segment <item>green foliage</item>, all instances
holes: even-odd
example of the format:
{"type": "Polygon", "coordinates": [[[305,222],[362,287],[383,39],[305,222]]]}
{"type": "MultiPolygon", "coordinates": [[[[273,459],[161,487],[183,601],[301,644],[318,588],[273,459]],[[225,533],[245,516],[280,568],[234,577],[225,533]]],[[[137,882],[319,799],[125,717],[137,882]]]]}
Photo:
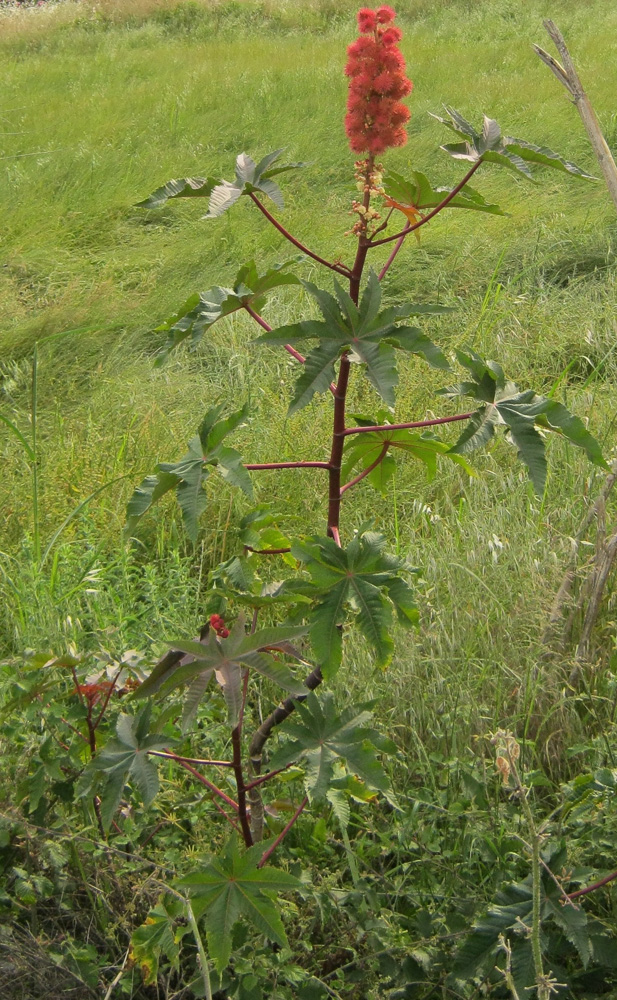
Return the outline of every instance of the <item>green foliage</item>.
{"type": "Polygon", "coordinates": [[[447,360],[441,351],[418,327],[396,326],[396,322],[411,315],[432,312],[437,313],[448,311],[443,307],[406,305],[390,307],[380,312],[381,287],[377,274],[372,270],[358,307],[336,280],[334,280],[336,297],[308,282],[304,282],[305,287],[317,303],[324,321],[303,321],[278,328],[256,339],[260,343],[301,345],[306,339],[318,339],[321,345],[308,355],[301,375],[296,383],[294,397],[289,408],[290,415],[308,404],[314,395],[327,389],[334,378],[334,364],[343,352],[349,352],[351,362],[366,365],[367,376],[375,389],[389,406],[394,407],[395,398],[393,390],[398,381],[395,359],[394,348],[422,356],[432,367],[449,369],[447,360]]]}
{"type": "Polygon", "coordinates": [[[332,678],[340,667],[342,655],[342,629],[349,607],[354,615],[357,626],[370,645],[378,665],[387,666],[393,654],[394,644],[390,633],[392,622],[392,606],[396,610],[398,621],[405,626],[417,624],[418,616],[411,589],[398,573],[411,571],[405,561],[385,551],[386,539],[375,532],[365,531],[356,535],[345,549],[338,546],[333,539],[314,536],[292,544],[292,554],[307,568],[311,581],[289,580],[285,586],[289,591],[300,594],[317,602],[310,613],[310,638],[314,654],[326,679],[332,678]]]}
{"type": "Polygon", "coordinates": [[[320,699],[311,692],[303,703],[296,702],[297,717],[286,721],[281,731],[293,739],[281,747],[270,760],[270,767],[274,770],[301,761],[305,768],[305,787],[311,801],[323,799],[331,788],[337,760],[343,760],[351,773],[358,776],[367,787],[387,794],[391,792],[390,781],[376,755],[377,750],[393,753],[396,746],[367,725],[373,715],[367,706],[349,706],[342,714],[337,714],[333,697],[328,693],[320,699]]]}
{"type": "Polygon", "coordinates": [[[534,390],[520,391],[516,385],[506,379],[501,366],[491,361],[486,362],[474,352],[456,350],[458,362],[470,372],[472,380],[439,391],[441,395],[452,397],[462,395],[486,402],[472,417],[452,449],[453,454],[467,454],[487,444],[493,436],[498,425],[505,426],[523,461],[527,466],[531,480],[537,493],[541,495],[545,486],[547,470],[543,437],[537,428],[558,432],[584,451],[591,462],[602,468],[608,468],[599,444],[587,430],[581,420],[569,412],[565,406],[552,398],[538,395],[534,390]]]}
{"type": "Polygon", "coordinates": [[[169,333],[167,345],[161,352],[155,363],[159,366],[163,364],[171,351],[190,336],[192,345],[197,344],[212,325],[222,318],[247,307],[260,311],[266,300],[267,293],[281,286],[301,283],[297,277],[282,271],[298,260],[293,259],[267,269],[263,275],[258,274],[254,261],[242,266],[239,270],[232,288],[215,286],[203,293],[191,296],[178,311],[164,323],[157,327],[157,331],[165,331],[169,333]]]}
{"type": "MultiPolygon", "coordinates": [[[[441,455],[461,466],[468,475],[474,475],[473,470],[463,456],[453,451],[449,445],[441,440],[429,430],[419,433],[407,429],[387,430],[355,434],[346,447],[343,474],[346,479],[359,464],[362,469],[367,469],[377,461],[384,448],[388,448],[388,453],[367,475],[367,480],[375,489],[384,494],[396,471],[397,463],[390,451],[401,452],[406,456],[419,460],[425,465],[428,479],[432,481],[437,471],[437,458],[441,455]]],[[[379,411],[374,419],[358,414],[352,415],[359,426],[382,426],[388,423],[388,411],[379,411]]]]}
{"type": "Polygon", "coordinates": [[[249,407],[245,404],[242,408],[223,420],[218,420],[225,406],[221,404],[211,408],[207,413],[196,436],[189,441],[187,455],[177,463],[160,463],[155,474],[146,477],[135,490],[127,506],[127,533],[133,533],[138,522],[150,507],[169,491],[175,490],[187,532],[194,543],[197,539],[200,516],[206,508],[207,500],[204,485],[210,474],[210,466],[216,469],[230,485],[238,486],[249,496],[253,495],[250,477],[242,464],[240,455],[233,449],[222,444],[224,438],[241,424],[247,415],[249,407]]]}
{"type": "Polygon", "coordinates": [[[192,720],[213,674],[221,688],[228,708],[229,723],[232,727],[237,724],[243,699],[242,690],[247,667],[290,693],[300,696],[305,690],[302,684],[277,657],[290,651],[290,641],[305,634],[308,627],[296,626],[262,629],[246,635],[244,620],[240,615],[226,639],[219,639],[211,629],[202,643],[190,641],[173,641],[172,648],[187,654],[182,660],[171,664],[164,660],[151,673],[138,690],[139,698],[160,692],[163,696],[179,686],[188,684],[183,723],[186,729],[192,720]]]}
{"type": "Polygon", "coordinates": [[[495,120],[484,116],[482,132],[478,132],[454,108],[446,107],[448,118],[431,115],[462,138],[463,142],[444,145],[440,147],[456,159],[465,160],[475,163],[479,161],[494,163],[507,167],[532,180],[532,173],[525,163],[529,162],[548,166],[582,179],[593,180],[597,179],[576,165],[546,147],[540,147],[526,141],[502,135],[500,126],[495,120]]]}
{"type": "Polygon", "coordinates": [[[236,202],[241,195],[259,192],[269,196],[281,209],[284,205],[279,187],[271,178],[281,173],[308,165],[301,162],[272,166],[284,150],[280,149],[265,156],[257,163],[245,153],[240,153],[236,160],[235,182],[220,180],[209,177],[205,179],[200,177],[172,180],[157,189],[145,200],[138,203],[138,207],[149,209],[159,208],[171,199],[182,197],[210,197],[208,212],[204,218],[210,219],[218,217],[236,202]]]}
{"type": "Polygon", "coordinates": [[[184,915],[184,907],[182,901],[166,893],[156,906],[150,910],[144,924],[135,929],[131,938],[131,948],[130,957],[141,969],[145,984],[156,983],[160,960],[164,957],[172,969],[179,968],[180,941],[191,929],[186,925],[182,925],[180,920],[184,915]]]}
{"type": "MultiPolygon", "coordinates": [[[[387,170],[384,180],[384,186],[387,196],[403,206],[415,207],[420,210],[431,210],[442,202],[451,189],[442,186],[434,187],[425,175],[419,171],[409,171],[409,179],[395,171],[387,170]]],[[[461,191],[451,199],[446,207],[451,208],[462,208],[497,215],[506,215],[497,205],[487,203],[481,194],[467,184],[461,191]]]]}
{"type": "Polygon", "coordinates": [[[300,888],[302,884],[295,876],[270,866],[259,866],[267,844],[261,844],[241,853],[236,838],[233,834],[220,854],[211,856],[207,865],[201,870],[188,874],[178,881],[178,885],[190,893],[196,915],[204,915],[209,952],[217,970],[221,973],[228,964],[232,948],[232,931],[237,922],[243,918],[281,947],[288,947],[285,929],[275,904],[276,894],[300,888]]]}
{"type": "Polygon", "coordinates": [[[148,756],[149,751],[162,750],[174,741],[170,738],[155,734],[149,734],[151,707],[147,704],[137,716],[120,714],[116,724],[116,738],[108,741],[104,749],[96,756],[88,767],[81,785],[80,794],[84,795],[91,787],[90,775],[100,771],[107,775],[101,794],[101,813],[104,829],[108,830],[122,797],[126,785],[130,780],[139,791],[145,806],[150,805],[160,789],[156,764],[148,756]]]}

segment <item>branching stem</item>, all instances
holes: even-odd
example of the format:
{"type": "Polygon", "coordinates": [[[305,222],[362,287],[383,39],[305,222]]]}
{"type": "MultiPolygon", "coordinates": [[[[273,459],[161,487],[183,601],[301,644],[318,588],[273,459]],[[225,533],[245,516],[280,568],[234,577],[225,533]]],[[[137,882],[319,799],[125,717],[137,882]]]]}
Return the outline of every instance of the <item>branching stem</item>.
{"type": "Polygon", "coordinates": [[[392,242],[406,236],[410,233],[415,231],[430,221],[446,207],[468,182],[471,177],[483,162],[482,159],[478,159],[472,166],[462,179],[434,209],[415,224],[406,226],[401,232],[377,241],[370,241],[370,248],[372,248],[392,242]]]}
{"type": "Polygon", "coordinates": [[[407,422],[396,424],[372,425],[365,425],[346,429],[342,432],[344,436],[361,433],[379,432],[406,429],[420,428],[441,425],[469,419],[473,416],[473,412],[469,412],[452,416],[439,418],[434,418],[421,421],[407,422]]]}
{"type": "Polygon", "coordinates": [[[305,254],[324,266],[342,275],[348,277],[350,273],[350,269],[344,265],[330,262],[311,251],[288,232],[268,210],[252,191],[249,196],[257,206],[262,213],[275,228],[290,242],[305,254]]]}
{"type": "Polygon", "coordinates": [[[264,853],[257,865],[258,869],[264,866],[274,851],[280,844],[286,835],[295,823],[305,808],[308,803],[308,796],[305,796],[302,802],[290,820],[273,843],[264,853]]]}
{"type": "Polygon", "coordinates": [[[300,468],[319,468],[330,469],[330,463],[318,461],[291,461],[287,462],[259,463],[247,464],[244,466],[247,470],[254,471],[283,469],[300,468]]]}
{"type": "Polygon", "coordinates": [[[384,459],[389,449],[389,442],[385,442],[377,458],[359,474],[353,479],[340,488],[340,494],[341,496],[348,490],[368,476],[384,459]]]}

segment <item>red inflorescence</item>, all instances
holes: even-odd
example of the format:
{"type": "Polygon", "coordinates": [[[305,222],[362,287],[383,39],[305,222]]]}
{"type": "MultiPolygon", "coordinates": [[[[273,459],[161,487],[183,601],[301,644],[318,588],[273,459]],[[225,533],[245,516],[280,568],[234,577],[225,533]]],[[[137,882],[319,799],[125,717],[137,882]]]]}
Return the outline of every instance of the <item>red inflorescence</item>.
{"type": "Polygon", "coordinates": [[[220,638],[227,638],[229,635],[229,630],[226,628],[224,620],[219,614],[212,614],[209,619],[210,625],[220,638]]]}
{"type": "Polygon", "coordinates": [[[104,682],[82,684],[77,686],[76,691],[83,697],[91,708],[100,701],[102,696],[106,696],[113,687],[113,682],[103,681],[104,682]]]}
{"type": "Polygon", "coordinates": [[[348,47],[348,59],[345,72],[350,79],[345,126],[352,150],[357,153],[367,151],[372,154],[381,154],[386,148],[405,145],[407,138],[404,126],[410,116],[409,110],[400,101],[412,91],[412,82],[406,77],[404,59],[397,45],[401,38],[401,30],[391,24],[396,15],[390,6],[383,6],[374,11],[364,7],[358,14],[358,23],[361,36],[348,47]]]}

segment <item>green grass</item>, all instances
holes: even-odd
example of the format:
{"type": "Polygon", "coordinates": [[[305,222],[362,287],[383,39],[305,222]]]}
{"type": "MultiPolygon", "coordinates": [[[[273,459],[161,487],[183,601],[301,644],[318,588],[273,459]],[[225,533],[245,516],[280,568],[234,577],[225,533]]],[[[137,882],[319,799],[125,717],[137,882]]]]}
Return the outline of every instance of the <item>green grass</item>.
{"type": "MultiPolygon", "coordinates": [[[[352,165],[343,130],[345,45],[354,37],[353,4],[282,3],[63,5],[51,10],[0,14],[0,216],[0,408],[27,437],[31,435],[31,350],[39,342],[37,417],[41,550],[80,503],[109,482],[68,524],[40,569],[34,559],[32,479],[23,444],[0,423],[3,472],[0,483],[0,650],[17,659],[25,648],[148,649],[198,623],[208,568],[235,545],[233,531],[246,503],[224,487],[212,493],[201,544],[193,551],[168,503],[147,517],[131,550],[121,540],[125,504],[134,485],[160,460],[179,458],[203,411],[216,400],[251,401],[253,421],[236,438],[245,461],[323,457],[315,442],[328,435],[329,401],[321,400],[290,421],[284,417],[294,369],[291,358],[250,344],[255,330],[242,317],[221,324],[195,353],[180,352],[161,370],[151,364],[162,339],[152,330],[193,292],[230,279],[251,255],[266,264],[289,258],[289,248],[244,201],[219,222],[201,222],[202,205],[191,201],[147,213],[132,206],[171,176],[232,174],[234,156],[243,149],[257,156],[284,144],[290,159],[310,160],[313,166],[284,180],[286,225],[317,250],[350,259],[348,206],[353,195],[352,165]]],[[[476,461],[479,476],[471,482],[453,469],[427,485],[421,469],[402,464],[393,498],[381,499],[363,484],[345,510],[345,531],[371,517],[423,573],[419,635],[404,637],[386,679],[374,675],[362,649],[355,648],[349,686],[359,697],[379,692],[403,738],[465,749],[475,734],[505,723],[542,740],[575,740],[580,726],[575,710],[556,720],[553,708],[568,665],[538,671],[539,635],[578,521],[599,480],[577,453],[555,441],[550,446],[550,479],[544,501],[535,499],[511,450],[503,443],[476,461]]],[[[401,253],[385,284],[385,295],[457,304],[457,313],[427,325],[427,332],[447,348],[467,343],[499,360],[519,384],[557,393],[605,444],[607,455],[613,446],[617,352],[614,347],[615,215],[604,187],[545,173],[536,186],[483,169],[475,185],[511,213],[507,219],[447,213],[401,253]]],[[[407,67],[415,83],[409,144],[388,157],[389,166],[424,169],[436,183],[455,183],[461,169],[437,148],[448,136],[428,114],[448,102],[476,121],[484,110],[498,119],[505,131],[557,149],[587,169],[596,169],[579,120],[557,83],[531,51],[531,41],[546,44],[540,19],[553,15],[569,41],[610,143],[617,137],[611,52],[617,12],[609,3],[487,2],[400,5],[407,67]]],[[[325,513],[320,472],[255,475],[257,499],[271,501],[301,527],[320,531],[325,513]]],[[[432,392],[441,383],[415,363],[402,364],[397,417],[418,419],[440,407],[432,392]]],[[[289,322],[306,304],[294,289],[268,308],[270,323],[289,322]]],[[[373,392],[356,381],[351,409],[376,408],[373,392]]],[[[604,662],[612,651],[606,621],[597,652],[604,662]]]]}

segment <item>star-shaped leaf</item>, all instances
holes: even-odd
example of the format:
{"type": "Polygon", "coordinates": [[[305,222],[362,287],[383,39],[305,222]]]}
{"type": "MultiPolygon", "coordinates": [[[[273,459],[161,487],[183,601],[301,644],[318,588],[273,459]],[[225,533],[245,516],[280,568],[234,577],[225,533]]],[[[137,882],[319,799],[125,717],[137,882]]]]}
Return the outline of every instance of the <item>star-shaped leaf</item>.
{"type": "Polygon", "coordinates": [[[101,816],[105,830],[109,829],[113,816],[119,805],[126,784],[130,782],[136,786],[140,793],[145,806],[149,805],[156,795],[159,787],[157,767],[147,752],[151,750],[161,750],[174,742],[168,737],[162,737],[158,734],[148,735],[150,720],[150,705],[146,705],[137,716],[120,715],[116,727],[116,738],[109,741],[103,750],[96,756],[88,767],[87,771],[101,771],[108,775],[101,796],[101,816]]]}
{"type": "Polygon", "coordinates": [[[188,697],[191,701],[190,711],[193,715],[196,707],[192,700],[204,693],[212,676],[221,688],[227,704],[230,726],[235,726],[238,720],[242,699],[242,686],[247,667],[293,695],[300,696],[306,691],[302,681],[296,678],[280,658],[289,655],[289,642],[307,633],[308,626],[265,628],[246,635],[244,620],[240,615],[227,638],[220,638],[211,629],[201,642],[179,640],[169,643],[172,649],[188,654],[183,660],[165,664],[161,669],[156,668],[140,687],[139,697],[147,696],[160,690],[165,694],[179,686],[188,685],[188,697]]]}
{"type": "MultiPolygon", "coordinates": [[[[469,475],[474,475],[473,470],[462,455],[452,452],[448,444],[440,440],[430,432],[419,434],[407,429],[400,430],[383,430],[357,434],[347,438],[351,443],[346,446],[344,456],[343,475],[346,479],[359,464],[363,470],[369,468],[382,454],[384,447],[401,452],[424,463],[430,480],[435,477],[437,466],[437,456],[442,455],[462,466],[469,475]]],[[[384,495],[388,484],[396,470],[396,462],[389,452],[366,477],[368,482],[384,495]]],[[[358,415],[352,415],[359,426],[382,425],[387,423],[387,412],[381,411],[374,420],[358,415]]]]}
{"type": "Polygon", "coordinates": [[[240,455],[233,449],[222,445],[222,440],[244,420],[248,412],[248,404],[241,409],[222,420],[218,419],[224,409],[223,405],[212,407],[207,413],[197,434],[189,441],[187,454],[178,463],[160,463],[153,475],[147,476],[135,490],[127,506],[127,533],[133,533],[139,520],[154,503],[171,490],[175,489],[186,529],[193,543],[197,539],[199,517],[206,507],[207,501],[204,485],[213,467],[232,485],[239,486],[248,496],[252,496],[252,484],[248,473],[242,464],[240,455]]]}
{"type": "Polygon", "coordinates": [[[208,219],[218,217],[236,202],[241,196],[256,192],[264,193],[280,208],[284,208],[282,195],[279,186],[270,178],[286,171],[306,166],[308,164],[299,162],[280,165],[276,167],[272,166],[284,150],[282,148],[267,155],[258,163],[245,153],[241,153],[236,160],[235,181],[222,181],[213,188],[211,193],[208,212],[204,218],[208,219]]]}
{"type": "Polygon", "coordinates": [[[456,111],[452,108],[444,106],[448,119],[435,115],[431,115],[457,134],[464,141],[443,145],[441,148],[455,158],[472,162],[480,161],[497,163],[523,175],[529,179],[533,176],[526,163],[535,163],[550,167],[583,179],[596,180],[593,176],[548,148],[537,146],[524,140],[502,135],[501,128],[495,120],[484,116],[482,130],[479,132],[456,111]]]}
{"type": "Polygon", "coordinates": [[[173,179],[157,189],[146,199],[137,203],[135,207],[154,209],[161,207],[169,200],[177,198],[198,198],[209,197],[216,186],[221,183],[220,179],[209,177],[205,178],[199,177],[173,179]]]}
{"type": "Polygon", "coordinates": [[[518,449],[520,458],[527,466],[535,490],[540,496],[544,490],[547,469],[543,437],[537,428],[560,433],[586,452],[588,459],[598,467],[608,468],[599,444],[587,430],[582,421],[556,400],[536,394],[534,390],[521,391],[514,383],[507,381],[500,366],[494,362],[484,360],[472,350],[455,352],[459,362],[471,375],[472,379],[439,391],[442,396],[466,395],[485,403],[473,415],[451,450],[456,454],[466,454],[488,443],[499,425],[506,427],[512,441],[518,449]]]}
{"type": "Polygon", "coordinates": [[[281,947],[288,947],[286,933],[275,902],[275,894],[301,888],[302,883],[292,875],[270,866],[257,867],[268,844],[261,843],[241,853],[234,834],[220,854],[212,856],[205,867],[182,878],[177,884],[190,893],[196,915],[204,915],[209,953],[218,972],[222,973],[230,960],[232,948],[232,931],[236,923],[243,919],[249,922],[261,933],[281,947]]]}
{"type": "Polygon", "coordinates": [[[262,275],[258,274],[254,261],[250,261],[239,269],[232,288],[214,286],[205,292],[190,296],[182,307],[157,328],[157,332],[168,332],[168,340],[154,364],[159,367],[165,362],[172,350],[190,337],[193,346],[197,344],[209,328],[220,319],[248,306],[259,312],[265,302],[268,293],[281,286],[301,283],[300,279],[285,270],[303,258],[296,257],[266,270],[262,275]]]}
{"type": "Polygon", "coordinates": [[[292,738],[275,753],[268,764],[274,771],[300,760],[305,768],[305,787],[312,801],[324,798],[333,781],[335,764],[342,759],[351,773],[357,775],[367,787],[390,793],[390,782],[377,756],[377,748],[392,753],[397,747],[367,725],[372,716],[367,706],[348,707],[341,715],[337,714],[332,694],[328,693],[319,698],[311,692],[303,703],[296,702],[296,713],[282,725],[281,731],[292,738]]]}
{"type": "Polygon", "coordinates": [[[264,192],[282,208],[282,198],[279,187],[270,179],[283,172],[303,167],[309,164],[299,162],[272,166],[284,150],[280,149],[266,155],[257,165],[246,153],[239,154],[236,161],[236,175],[234,183],[211,177],[200,177],[173,179],[155,190],[148,198],[138,203],[136,207],[151,209],[159,208],[169,200],[177,198],[210,198],[209,210],[205,218],[212,218],[219,215],[234,203],[241,195],[256,191],[264,192]]]}
{"type": "Polygon", "coordinates": [[[311,645],[324,675],[328,679],[334,675],[340,665],[342,652],[342,627],[351,612],[358,627],[370,645],[379,665],[386,666],[392,657],[393,643],[390,633],[393,606],[401,623],[408,625],[417,623],[417,613],[411,589],[398,573],[411,571],[405,561],[385,552],[385,538],[373,532],[366,532],[356,536],[347,548],[339,548],[332,539],[314,536],[292,545],[292,554],[306,566],[312,581],[290,580],[285,585],[288,590],[309,597],[317,603],[309,613],[311,645]]]}
{"type": "MultiPolygon", "coordinates": [[[[410,171],[407,178],[394,171],[388,171],[384,180],[386,200],[391,202],[392,206],[403,212],[412,224],[419,218],[422,211],[428,211],[440,204],[451,190],[445,187],[434,187],[425,175],[418,171],[410,171]]],[[[479,193],[469,186],[465,186],[462,191],[449,201],[447,208],[461,208],[498,215],[506,215],[497,205],[487,203],[479,193]]]]}
{"type": "Polygon", "coordinates": [[[302,282],[316,302],[325,320],[304,321],[275,329],[256,339],[261,343],[300,345],[304,340],[315,339],[320,342],[318,348],[309,354],[296,385],[294,397],[289,409],[290,414],[307,405],[315,393],[325,391],[332,380],[334,373],[333,365],[343,352],[347,352],[351,361],[365,365],[369,379],[388,406],[394,406],[394,388],[398,381],[394,348],[420,355],[433,367],[448,369],[449,365],[441,350],[417,327],[395,326],[398,321],[413,314],[450,311],[445,307],[404,305],[380,310],[381,298],[381,286],[377,274],[372,270],[358,307],[335,279],[335,296],[309,282],[302,282]]]}

